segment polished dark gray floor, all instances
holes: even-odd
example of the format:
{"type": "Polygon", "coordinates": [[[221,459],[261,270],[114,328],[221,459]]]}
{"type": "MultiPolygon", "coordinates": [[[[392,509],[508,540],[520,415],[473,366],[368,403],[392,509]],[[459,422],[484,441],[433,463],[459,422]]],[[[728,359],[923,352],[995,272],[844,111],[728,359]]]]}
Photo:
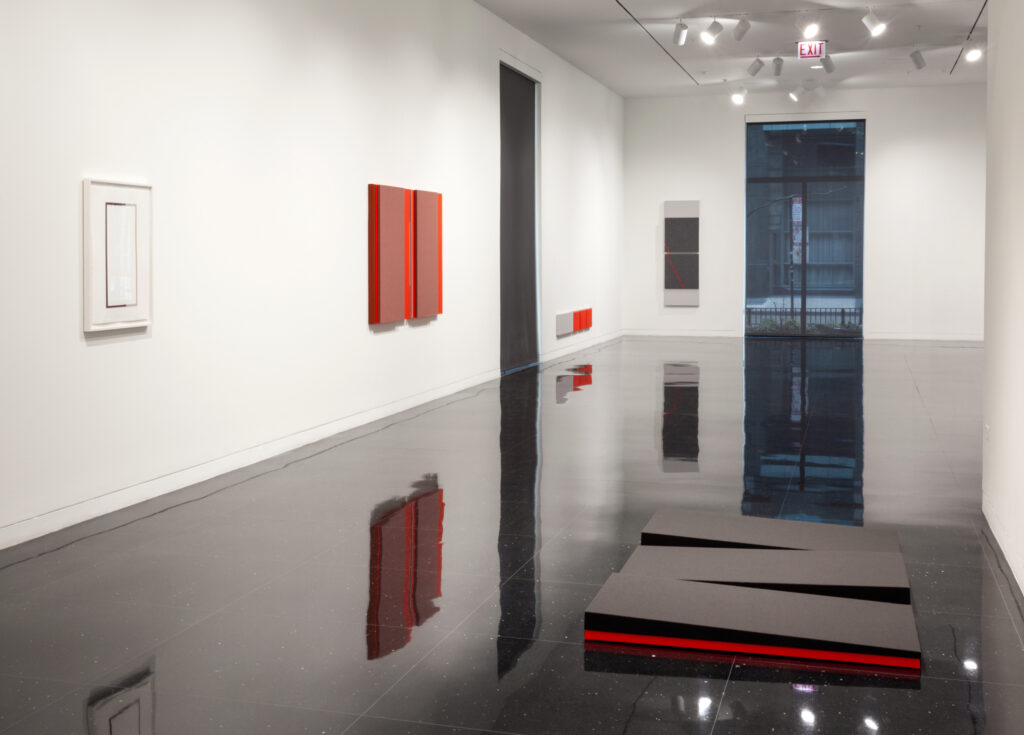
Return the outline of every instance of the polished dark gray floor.
{"type": "Polygon", "coordinates": [[[86,735],[88,714],[103,702],[131,701],[133,683],[150,673],[155,684],[155,731],[158,735],[495,732],[512,733],[1020,733],[1024,715],[1024,624],[980,511],[981,349],[970,345],[640,339],[611,343],[536,372],[512,376],[347,435],[334,438],[91,525],[82,539],[69,532],[0,554],[0,733],[86,735]],[[666,506],[897,529],[911,581],[925,665],[919,682],[737,659],[668,660],[587,649],[582,642],[583,611],[610,573],[622,567],[653,511],[666,506]]]}

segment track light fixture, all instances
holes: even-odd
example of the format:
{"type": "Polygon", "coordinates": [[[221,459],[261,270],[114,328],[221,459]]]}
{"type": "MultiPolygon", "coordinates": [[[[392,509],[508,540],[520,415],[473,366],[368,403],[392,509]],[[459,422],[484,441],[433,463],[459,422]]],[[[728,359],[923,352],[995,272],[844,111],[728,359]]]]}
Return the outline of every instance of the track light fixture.
{"type": "Polygon", "coordinates": [[[741,41],[750,29],[751,25],[750,21],[744,17],[738,22],[734,29],[733,33],[735,41],[741,41]]]}
{"type": "Polygon", "coordinates": [[[772,62],[773,68],[773,76],[778,77],[781,75],[784,61],[781,57],[775,57],[772,62]]]}
{"type": "Polygon", "coordinates": [[[722,24],[715,19],[700,35],[702,41],[707,45],[714,45],[723,28],[722,24]]]}
{"type": "Polygon", "coordinates": [[[824,69],[826,73],[830,74],[835,71],[835,65],[830,55],[827,55],[821,59],[821,64],[824,69]]]}
{"type": "Polygon", "coordinates": [[[747,93],[746,89],[741,87],[737,90],[733,92],[731,96],[731,100],[734,105],[740,105],[744,104],[747,93]]]}
{"type": "Polygon", "coordinates": [[[797,87],[797,88],[789,92],[789,98],[794,102],[799,102],[804,93],[803,87],[797,87]]]}
{"type": "Polygon", "coordinates": [[[673,38],[675,45],[679,46],[683,46],[686,41],[688,31],[688,27],[684,22],[680,21],[676,24],[674,31],[673,38]]]}
{"type": "Polygon", "coordinates": [[[887,27],[887,24],[883,22],[875,15],[873,11],[869,10],[867,14],[862,19],[863,24],[867,27],[873,37],[877,37],[884,33],[887,27]]]}
{"type": "Polygon", "coordinates": [[[919,50],[914,50],[908,56],[917,70],[921,70],[926,67],[926,62],[921,51],[919,50]]]}
{"type": "Polygon", "coordinates": [[[797,28],[800,30],[802,35],[805,40],[808,40],[816,38],[820,31],[820,24],[816,17],[802,17],[797,24],[797,28]]]}
{"type": "Polygon", "coordinates": [[[976,62],[982,58],[983,54],[983,50],[981,46],[976,45],[968,47],[965,56],[965,60],[972,63],[976,62]]]}
{"type": "Polygon", "coordinates": [[[755,58],[755,60],[748,66],[747,71],[750,77],[755,77],[762,70],[765,64],[760,58],[755,58]]]}

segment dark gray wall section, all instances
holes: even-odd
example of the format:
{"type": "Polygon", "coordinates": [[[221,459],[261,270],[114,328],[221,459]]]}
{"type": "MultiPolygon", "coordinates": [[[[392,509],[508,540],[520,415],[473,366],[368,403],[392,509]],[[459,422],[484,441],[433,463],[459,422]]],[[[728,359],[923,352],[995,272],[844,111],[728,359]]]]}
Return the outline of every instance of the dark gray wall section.
{"type": "Polygon", "coordinates": [[[536,124],[535,119],[536,82],[503,65],[500,70],[501,179],[500,212],[501,369],[505,371],[536,363],[538,359],[536,277],[536,245],[535,238],[536,124]]]}

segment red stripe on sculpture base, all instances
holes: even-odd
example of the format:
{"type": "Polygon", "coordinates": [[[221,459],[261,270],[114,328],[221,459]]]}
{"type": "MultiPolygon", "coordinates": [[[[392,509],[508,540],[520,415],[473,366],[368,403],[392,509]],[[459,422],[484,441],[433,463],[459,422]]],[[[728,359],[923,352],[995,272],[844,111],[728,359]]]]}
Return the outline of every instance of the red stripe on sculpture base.
{"type": "Polygon", "coordinates": [[[911,669],[921,669],[921,660],[906,657],[808,649],[788,647],[701,640],[603,631],[585,630],[584,641],[597,641],[734,653],[741,653],[794,659],[795,658],[874,665],[911,669]]]}

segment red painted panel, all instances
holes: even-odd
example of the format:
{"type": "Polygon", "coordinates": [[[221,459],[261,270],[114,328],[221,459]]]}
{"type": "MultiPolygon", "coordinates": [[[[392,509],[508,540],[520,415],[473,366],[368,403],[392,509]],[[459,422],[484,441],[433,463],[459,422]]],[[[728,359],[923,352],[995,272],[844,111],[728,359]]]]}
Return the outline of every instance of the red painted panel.
{"type": "Polygon", "coordinates": [[[407,190],[395,187],[371,185],[370,190],[370,299],[370,324],[397,322],[403,320],[406,310],[407,285],[406,278],[409,238],[409,224],[411,212],[407,206],[407,190]]]}
{"type": "Polygon", "coordinates": [[[369,221],[368,225],[369,239],[368,261],[369,279],[368,293],[369,297],[369,324],[379,324],[379,186],[371,184],[369,188],[369,221]]]}
{"type": "Polygon", "coordinates": [[[920,669],[921,663],[919,659],[904,657],[797,648],[719,641],[711,641],[603,631],[585,630],[585,641],[597,641],[727,652],[769,656],[886,666],[910,669],[920,669]]]}
{"type": "Polygon", "coordinates": [[[413,316],[422,318],[435,316],[440,313],[441,283],[440,259],[441,235],[440,223],[441,195],[433,192],[415,191],[415,250],[413,277],[414,283],[413,316]]]}

